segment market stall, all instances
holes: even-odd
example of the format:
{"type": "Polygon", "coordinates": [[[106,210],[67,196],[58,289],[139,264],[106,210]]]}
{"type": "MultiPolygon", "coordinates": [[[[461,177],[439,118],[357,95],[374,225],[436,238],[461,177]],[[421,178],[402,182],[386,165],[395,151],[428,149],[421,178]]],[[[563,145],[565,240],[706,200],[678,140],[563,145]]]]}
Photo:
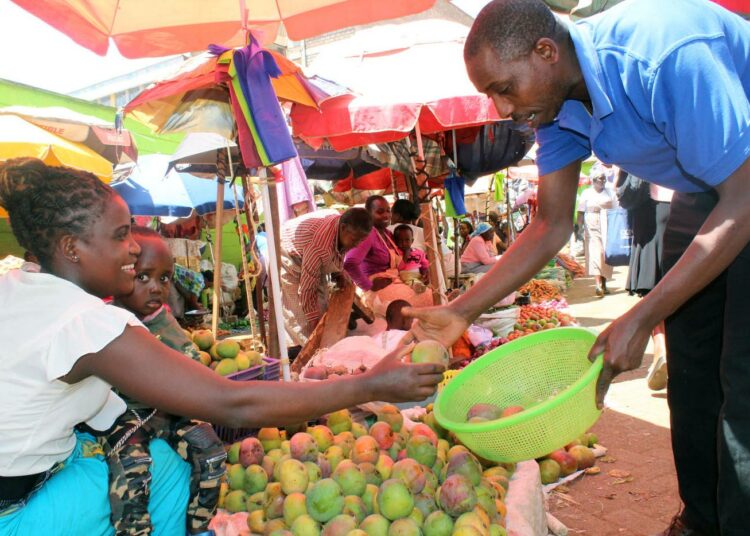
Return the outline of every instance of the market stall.
{"type": "MultiPolygon", "coordinates": [[[[414,97],[401,93],[390,97],[321,93],[296,67],[252,40],[240,49],[217,48],[175,78],[149,90],[129,105],[129,111],[163,132],[190,132],[166,168],[150,185],[135,176],[118,186],[133,206],[149,205],[145,212],[179,215],[191,210],[216,212],[215,263],[221,267],[222,211],[244,209],[248,229],[256,227],[250,206],[257,203],[250,190],[260,187],[269,245],[270,302],[276,325],[274,359],[262,356],[247,339],[216,338],[220,301],[214,292],[212,332],[196,329],[190,335],[204,365],[236,381],[291,379],[279,297],[278,244],[278,210],[272,166],[297,156],[278,99],[294,102],[291,118],[296,133],[312,148],[352,149],[379,142],[382,159],[372,175],[351,173],[333,188],[338,194],[355,190],[405,192],[422,204],[422,219],[431,265],[435,304],[447,299],[438,239],[438,200],[442,183],[430,181],[461,165],[456,129],[496,124],[499,118],[487,97],[466,88],[465,76],[421,85],[400,78],[399,85],[417,93],[414,97]],[[186,173],[205,174],[216,183],[195,184],[186,173]],[[447,147],[452,147],[452,167],[443,160],[447,147]],[[400,142],[401,151],[385,143],[400,142]],[[239,177],[244,190],[234,188],[239,177]]],[[[577,429],[556,446],[565,448],[540,452],[543,462],[504,459],[500,447],[496,459],[469,452],[471,435],[460,435],[462,426],[513,418],[526,408],[478,403],[460,415],[457,429],[442,427],[438,411],[424,401],[406,402],[408,412],[376,401],[282,430],[272,427],[256,430],[215,426],[215,431],[228,445],[227,478],[218,501],[222,510],[211,525],[220,534],[294,534],[385,533],[440,535],[458,533],[498,536],[516,530],[530,535],[547,534],[540,485],[592,466],[596,439],[577,429]]],[[[83,7],[61,4],[46,12],[19,0],[20,4],[95,50],[105,50],[109,36],[129,55],[159,54],[192,46],[210,30],[227,46],[247,43],[249,23],[286,21],[290,37],[299,37],[385,14],[395,16],[423,8],[433,2],[382,2],[367,12],[360,1],[324,2],[287,17],[250,18],[244,2],[224,21],[171,26],[173,44],[162,37],[169,23],[162,10],[155,10],[159,40],[150,41],[146,14],[140,13],[143,26],[128,24],[139,16],[110,2],[96,2],[83,7]],[[113,22],[104,30],[75,15],[86,9],[113,22]],[[298,26],[306,14],[307,26],[298,26]]],[[[448,350],[414,351],[409,359],[450,365],[454,371],[475,365],[516,340],[573,323],[562,298],[572,262],[566,258],[562,269],[551,265],[520,289],[532,304],[503,304],[491,310],[454,346],[452,360],[448,350]]],[[[422,77],[415,65],[427,67],[436,56],[459,64],[462,39],[451,42],[409,47],[399,60],[403,72],[422,77]]],[[[332,376],[363,373],[384,358],[380,347],[355,367],[351,359],[332,376]]],[[[376,62],[404,51],[378,51],[355,59],[377,78],[376,62]]],[[[447,392],[460,375],[450,371],[441,386],[447,392]]],[[[309,366],[297,379],[314,382],[309,366]]],[[[327,352],[337,341],[328,340],[321,351],[327,352]]],[[[251,272],[242,255],[245,277],[251,272]]],[[[389,339],[387,331],[372,338],[389,339]]],[[[345,318],[336,319],[344,332],[345,318]]]]}

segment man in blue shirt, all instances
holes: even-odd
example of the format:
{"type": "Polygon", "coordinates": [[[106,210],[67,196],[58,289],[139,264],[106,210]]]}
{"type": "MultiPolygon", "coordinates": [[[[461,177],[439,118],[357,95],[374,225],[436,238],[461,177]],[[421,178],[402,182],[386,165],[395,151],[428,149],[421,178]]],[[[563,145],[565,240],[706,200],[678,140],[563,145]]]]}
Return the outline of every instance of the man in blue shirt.
{"type": "Polygon", "coordinates": [[[599,403],[614,375],[640,366],[651,329],[667,318],[669,386],[673,444],[681,497],[686,506],[663,535],[736,535],[748,533],[745,509],[750,503],[750,315],[750,186],[750,24],[707,0],[629,0],[596,17],[571,25],[558,21],[540,0],[493,0],[478,16],[464,45],[467,70],[474,85],[492,99],[499,113],[537,129],[540,180],[537,217],[490,272],[471,291],[446,306],[405,312],[418,319],[409,338],[433,338],[448,344],[460,336],[472,320],[498,300],[530,279],[565,243],[572,230],[571,212],[574,206],[581,161],[593,152],[603,163],[614,164],[646,180],[675,190],[663,261],[671,270],[644,299],[599,335],[590,356],[605,352],[605,367],[598,384],[599,403]]]}

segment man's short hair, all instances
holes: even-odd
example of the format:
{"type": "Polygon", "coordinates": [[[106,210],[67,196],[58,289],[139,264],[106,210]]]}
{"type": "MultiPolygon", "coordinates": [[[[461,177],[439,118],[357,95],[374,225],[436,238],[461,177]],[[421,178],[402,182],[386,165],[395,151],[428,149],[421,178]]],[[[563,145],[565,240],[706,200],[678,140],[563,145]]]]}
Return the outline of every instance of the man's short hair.
{"type": "Polygon", "coordinates": [[[546,37],[555,39],[557,23],[553,12],[540,0],[494,0],[483,8],[477,16],[465,41],[464,54],[465,61],[476,55],[483,46],[490,46],[503,61],[511,61],[531,53],[539,39],[546,37]]]}
{"type": "Polygon", "coordinates": [[[397,199],[394,203],[391,209],[394,215],[399,215],[403,221],[412,221],[417,219],[420,215],[417,205],[411,201],[406,199],[397,199]]]}
{"type": "Polygon", "coordinates": [[[345,225],[352,230],[365,234],[369,234],[373,225],[372,217],[367,210],[363,208],[356,207],[349,209],[342,214],[340,221],[340,225],[345,225]]]}

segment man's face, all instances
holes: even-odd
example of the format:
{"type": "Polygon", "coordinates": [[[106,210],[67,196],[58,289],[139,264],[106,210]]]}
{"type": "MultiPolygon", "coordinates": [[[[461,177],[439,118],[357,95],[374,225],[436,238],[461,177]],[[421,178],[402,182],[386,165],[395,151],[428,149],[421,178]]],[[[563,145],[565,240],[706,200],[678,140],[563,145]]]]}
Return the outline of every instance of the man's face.
{"type": "Polygon", "coordinates": [[[339,237],[341,249],[345,252],[357,246],[367,237],[369,233],[363,233],[358,230],[353,229],[346,225],[341,225],[339,237]]]}
{"type": "Polygon", "coordinates": [[[553,121],[558,114],[569,91],[559,80],[558,57],[557,45],[551,39],[540,39],[535,49],[529,54],[511,61],[503,61],[490,46],[485,45],[474,56],[467,60],[466,64],[468,75],[477,90],[487,95],[493,102],[499,115],[503,118],[511,117],[516,123],[526,123],[531,129],[553,121]]]}
{"type": "Polygon", "coordinates": [[[292,210],[296,217],[309,213],[309,203],[306,201],[300,201],[302,202],[295,203],[291,205],[292,210]]]}

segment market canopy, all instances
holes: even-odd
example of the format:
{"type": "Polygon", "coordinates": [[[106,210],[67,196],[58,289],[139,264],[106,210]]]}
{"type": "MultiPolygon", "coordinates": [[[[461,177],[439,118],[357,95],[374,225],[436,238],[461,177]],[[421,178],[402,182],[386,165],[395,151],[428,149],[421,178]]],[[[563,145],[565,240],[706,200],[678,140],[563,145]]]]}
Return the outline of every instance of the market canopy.
{"type": "Polygon", "coordinates": [[[48,107],[44,108],[23,106],[0,107],[0,115],[16,115],[58,136],[91,149],[98,154],[113,164],[125,162],[134,162],[137,158],[137,150],[133,138],[126,129],[118,128],[112,123],[94,116],[85,115],[63,107],[48,107]]]}
{"type": "MultiPolygon", "coordinates": [[[[156,132],[183,131],[232,133],[234,126],[229,90],[217,81],[221,68],[219,62],[228,62],[228,51],[219,56],[208,51],[184,61],[174,74],[154,84],[142,92],[126,105],[124,112],[151,126],[156,132]]],[[[330,96],[306,80],[300,67],[277,52],[268,50],[282,73],[270,81],[279,100],[316,107],[318,100],[330,96]]]]}
{"type": "Polygon", "coordinates": [[[213,43],[231,47],[245,45],[246,28],[265,36],[265,42],[273,42],[282,23],[289,38],[298,41],[346,27],[419,13],[433,6],[435,0],[214,0],[89,0],[83,2],[76,0],[12,0],[18,5],[68,36],[79,44],[101,55],[106,55],[111,37],[122,55],[127,58],[156,57],[203,50],[213,43]]]}
{"type": "Polygon", "coordinates": [[[426,134],[496,122],[500,119],[490,99],[476,90],[469,79],[463,62],[463,43],[468,30],[465,26],[449,28],[455,33],[453,37],[446,37],[445,21],[438,21],[442,25],[433,32],[424,32],[423,35],[440,35],[440,40],[425,41],[397,47],[362,50],[351,50],[343,56],[323,58],[310,67],[316,74],[350,88],[357,93],[335,96],[320,103],[320,110],[294,105],[291,114],[293,133],[313,147],[319,147],[325,138],[338,151],[367,144],[391,142],[403,138],[418,125],[421,132],[426,134]]]}
{"type": "MultiPolygon", "coordinates": [[[[200,215],[216,212],[217,204],[217,189],[215,180],[208,180],[203,173],[201,177],[185,172],[180,172],[170,166],[170,157],[163,155],[151,155],[141,157],[129,177],[125,180],[112,185],[128,205],[132,215],[184,217],[189,216],[194,209],[200,215]]],[[[224,209],[234,209],[233,194],[228,181],[224,186],[224,209]]],[[[241,187],[239,187],[240,208],[243,208],[241,187]]],[[[210,178],[217,178],[213,174],[210,178]]]]}
{"type": "MultiPolygon", "coordinates": [[[[42,109],[60,107],[70,111],[98,118],[109,123],[114,122],[117,111],[114,107],[107,106],[77,98],[6,80],[0,78],[0,106],[21,106],[42,109]]],[[[183,136],[182,134],[155,134],[149,126],[131,117],[124,117],[124,126],[134,139],[140,155],[156,153],[167,154],[173,153],[183,136]]]]}
{"type": "Polygon", "coordinates": [[[80,170],[91,172],[108,183],[112,175],[112,165],[104,158],[89,148],[56,135],[28,121],[24,118],[16,115],[0,115],[0,161],[21,157],[30,157],[37,158],[50,165],[57,166],[65,166],[80,170]]]}

